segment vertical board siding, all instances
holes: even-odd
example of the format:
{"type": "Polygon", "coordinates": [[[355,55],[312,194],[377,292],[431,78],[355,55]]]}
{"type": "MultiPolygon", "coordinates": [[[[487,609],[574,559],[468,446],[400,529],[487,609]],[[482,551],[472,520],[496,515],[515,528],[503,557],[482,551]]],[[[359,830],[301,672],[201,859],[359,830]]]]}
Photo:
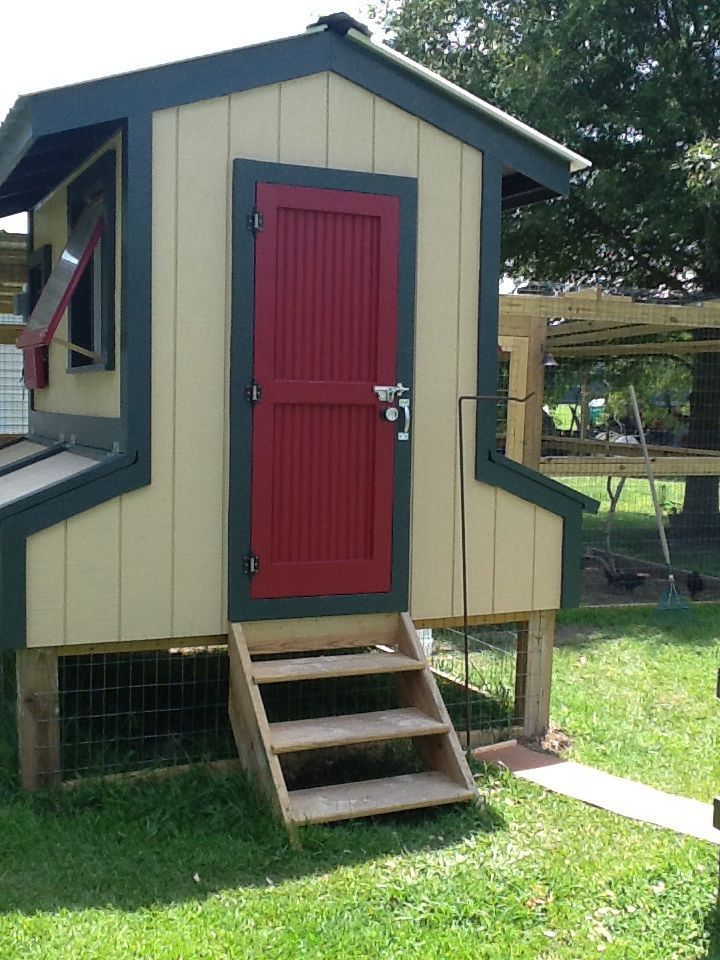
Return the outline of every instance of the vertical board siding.
{"type": "Polygon", "coordinates": [[[461,142],[423,123],[420,128],[419,149],[417,294],[416,307],[413,460],[411,607],[413,616],[420,618],[449,615],[453,592],[455,468],[457,444],[455,434],[458,282],[461,142]],[[435,614],[438,609],[448,610],[447,614],[435,614]]]}
{"type": "Polygon", "coordinates": [[[420,121],[415,117],[379,98],[375,98],[373,138],[373,172],[391,175],[418,177],[418,152],[420,121]]]}
{"type": "Polygon", "coordinates": [[[119,640],[119,586],[120,579],[119,532],[121,505],[119,498],[67,520],[66,572],[66,640],[67,644],[112,642],[119,640]]]}
{"type": "Polygon", "coordinates": [[[174,481],[174,582],[173,615],[174,631],[186,636],[224,632],[226,621],[221,615],[223,541],[227,536],[223,507],[224,469],[226,460],[224,423],[228,404],[225,382],[226,265],[225,252],[228,241],[228,154],[229,100],[225,98],[180,107],[178,120],[177,297],[174,481]]]}
{"type": "Polygon", "coordinates": [[[531,610],[553,610],[560,608],[560,594],[561,580],[560,559],[562,555],[563,519],[536,506],[535,524],[533,593],[531,610]]]}
{"type": "Polygon", "coordinates": [[[27,647],[58,646],[66,642],[65,628],[66,614],[66,523],[62,522],[38,533],[28,539],[26,563],[26,590],[28,599],[27,616],[27,647]]]}
{"type": "Polygon", "coordinates": [[[498,488],[496,502],[494,584],[493,611],[500,612],[526,611],[532,609],[532,601],[534,568],[535,506],[498,488]]]}
{"type": "Polygon", "coordinates": [[[323,73],[280,84],[279,153],[281,163],[303,164],[317,166],[327,166],[328,92],[328,75],[323,73]]]}
{"type": "MultiPolygon", "coordinates": [[[[235,157],[419,177],[419,197],[411,561],[411,611],[415,618],[457,616],[461,613],[456,395],[475,392],[481,168],[480,153],[332,73],[322,74],[158,113],[154,116],[152,485],[28,538],[28,646],[223,634],[226,614],[228,467],[228,370],[230,314],[230,234],[232,161],[235,157]]],[[[553,608],[559,605],[562,520],[473,478],[474,410],[467,409],[468,544],[471,614],[553,608]]],[[[63,190],[47,202],[36,219],[37,243],[53,242],[55,257],[66,234],[63,190]]],[[[97,395],[88,411],[65,394],[55,409],[115,416],[118,392],[111,403],[97,395]]],[[[67,378],[99,383],[115,374],[67,378]]]]}
{"type": "MultiPolygon", "coordinates": [[[[462,151],[459,278],[456,323],[457,350],[456,396],[475,394],[477,389],[477,322],[480,242],[479,225],[481,211],[482,157],[476,150],[464,145],[462,151]]],[[[474,611],[489,611],[493,609],[493,589],[496,511],[496,489],[474,480],[476,404],[467,400],[463,407],[465,441],[464,458],[466,489],[466,526],[469,610],[474,611]]],[[[448,488],[455,489],[455,512],[454,571],[452,605],[452,616],[460,616],[463,611],[463,585],[462,581],[459,466],[456,459],[455,475],[447,478],[448,488]]],[[[453,420],[453,429],[457,436],[457,406],[453,420]]]]}
{"type": "Polygon", "coordinates": [[[169,110],[155,115],[153,130],[153,165],[152,310],[154,321],[152,344],[152,484],[148,487],[123,496],[120,633],[124,640],[173,637],[172,599],[173,595],[173,471],[176,380],[175,376],[177,179],[177,110],[169,110]]]}
{"type": "Polygon", "coordinates": [[[373,149],[374,97],[356,85],[336,75],[330,74],[328,86],[328,166],[341,169],[369,172],[373,170],[373,149]]]}

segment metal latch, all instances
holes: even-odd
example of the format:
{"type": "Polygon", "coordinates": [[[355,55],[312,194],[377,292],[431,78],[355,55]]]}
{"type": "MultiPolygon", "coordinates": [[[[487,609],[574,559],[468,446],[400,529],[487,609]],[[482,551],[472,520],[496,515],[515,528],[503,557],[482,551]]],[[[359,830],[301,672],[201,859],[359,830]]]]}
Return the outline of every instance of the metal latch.
{"type": "Polygon", "coordinates": [[[409,387],[404,386],[401,381],[394,385],[377,385],[373,387],[373,390],[381,402],[394,403],[396,396],[401,396],[409,391],[409,387]]]}
{"type": "Polygon", "coordinates": [[[243,570],[245,574],[251,577],[258,573],[260,568],[260,564],[259,557],[252,554],[250,554],[243,558],[243,570]]]}

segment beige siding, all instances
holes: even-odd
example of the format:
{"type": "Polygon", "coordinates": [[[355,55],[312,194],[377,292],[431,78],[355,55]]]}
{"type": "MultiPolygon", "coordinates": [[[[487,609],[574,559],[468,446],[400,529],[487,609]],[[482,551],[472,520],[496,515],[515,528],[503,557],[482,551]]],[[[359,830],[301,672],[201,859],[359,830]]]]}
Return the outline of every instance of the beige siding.
{"type": "MultiPolygon", "coordinates": [[[[120,201],[122,185],[121,179],[122,167],[121,141],[119,135],[105,145],[74,173],[68,182],[76,177],[101,155],[111,149],[116,151],[116,242],[115,246],[116,262],[115,274],[116,286],[115,370],[79,373],[67,373],[67,348],[52,342],[49,349],[49,386],[34,395],[35,408],[39,411],[105,417],[118,417],[120,412],[120,322],[121,254],[122,207],[120,201]]],[[[47,243],[51,244],[53,264],[58,260],[67,240],[67,181],[36,208],[34,214],[34,245],[36,249],[47,243]]],[[[56,337],[68,341],[67,312],[60,321],[56,337]]]]}
{"type": "MultiPolygon", "coordinates": [[[[474,393],[476,365],[481,154],[335,75],[320,75],[157,113],[154,119],[153,292],[153,485],[30,538],[28,583],[30,639],[33,644],[212,635],[224,632],[226,604],[228,469],[228,424],[232,159],[238,157],[419,177],[418,264],[413,463],[411,610],[415,618],[458,616],[462,607],[459,549],[459,490],[457,480],[456,401],[459,392],[474,393]]],[[[559,604],[561,521],[534,506],[473,480],[474,409],[467,407],[468,532],[471,614],[549,608],[559,604]]]]}

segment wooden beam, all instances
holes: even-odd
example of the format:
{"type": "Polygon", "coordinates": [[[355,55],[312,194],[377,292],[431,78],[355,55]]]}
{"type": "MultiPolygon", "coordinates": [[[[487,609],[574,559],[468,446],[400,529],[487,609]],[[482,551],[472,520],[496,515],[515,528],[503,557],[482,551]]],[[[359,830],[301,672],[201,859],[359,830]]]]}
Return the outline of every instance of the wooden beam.
{"type": "MultiPolygon", "coordinates": [[[[490,613],[468,616],[468,626],[511,623],[528,620],[531,615],[529,611],[523,612],[497,613],[490,613]]],[[[454,617],[414,619],[413,621],[418,629],[422,628],[435,629],[451,628],[455,629],[463,627],[463,617],[454,617]]]]}
{"type": "Polygon", "coordinates": [[[514,695],[514,709],[513,718],[515,723],[524,724],[525,715],[527,670],[528,639],[529,627],[528,622],[519,622],[517,626],[517,638],[514,695]]]}
{"type": "Polygon", "coordinates": [[[631,325],[607,327],[582,333],[573,332],[572,324],[567,330],[564,325],[560,327],[548,327],[548,342],[553,343],[553,348],[603,342],[629,340],[636,338],[659,334],[675,333],[684,331],[668,330],[666,325],[650,324],[644,325],[631,325]]]}
{"type": "Polygon", "coordinates": [[[527,668],[525,686],[524,719],[524,734],[529,737],[541,736],[548,730],[550,715],[550,699],[552,679],[552,662],[555,626],[555,611],[541,611],[531,615],[528,625],[527,654],[527,668]]]}
{"type": "MultiPolygon", "coordinates": [[[[542,457],[539,471],[546,476],[591,476],[646,477],[644,462],[641,458],[631,456],[603,457],[579,457],[570,456],[566,457],[542,457]]],[[[720,456],[712,457],[668,457],[652,458],[653,473],[657,476],[671,477],[676,476],[720,476],[720,456]]]]}
{"type": "Polygon", "coordinates": [[[24,326],[16,324],[8,324],[0,323],[0,344],[9,345],[15,345],[18,338],[24,330],[24,326]]]}
{"type": "Polygon", "coordinates": [[[28,790],[37,790],[59,782],[61,774],[60,747],[59,705],[57,653],[51,648],[17,650],[16,656],[18,741],[21,785],[28,790]]]}
{"type": "MultiPolygon", "coordinates": [[[[543,435],[542,440],[546,443],[561,447],[566,447],[573,450],[590,453],[595,452],[607,455],[635,456],[642,457],[642,450],[639,444],[620,444],[599,440],[582,439],[571,437],[558,437],[551,435],[543,435]],[[608,447],[611,452],[608,455],[608,447]]],[[[720,450],[714,450],[705,448],[674,447],[663,445],[651,445],[647,449],[652,453],[664,456],[720,456],[720,450]]]]}
{"type": "MultiPolygon", "coordinates": [[[[528,353],[529,337],[511,337],[501,336],[498,343],[507,353],[509,360],[508,394],[523,397],[529,392],[526,388],[528,373],[528,353]]],[[[510,401],[507,406],[507,435],[504,454],[509,458],[519,463],[523,463],[526,414],[526,404],[510,401]]]]}
{"type": "Polygon", "coordinates": [[[545,319],[562,318],[569,320],[602,322],[618,325],[622,323],[655,323],[678,329],[690,329],[720,326],[720,301],[716,300],[687,305],[675,305],[634,301],[629,297],[607,296],[598,297],[550,296],[520,295],[500,295],[500,309],[501,325],[513,319],[540,317],[545,319]]]}
{"type": "Polygon", "coordinates": [[[701,341],[621,344],[615,343],[592,346],[562,347],[553,347],[552,353],[556,357],[608,357],[634,355],[675,355],[720,352],[720,340],[701,341]]]}
{"type": "Polygon", "coordinates": [[[130,641],[116,641],[104,643],[84,644],[69,644],[53,648],[58,657],[79,656],[104,653],[111,654],[117,654],[160,650],[165,651],[177,648],[204,648],[226,646],[228,641],[227,634],[190,637],[130,641]]]}

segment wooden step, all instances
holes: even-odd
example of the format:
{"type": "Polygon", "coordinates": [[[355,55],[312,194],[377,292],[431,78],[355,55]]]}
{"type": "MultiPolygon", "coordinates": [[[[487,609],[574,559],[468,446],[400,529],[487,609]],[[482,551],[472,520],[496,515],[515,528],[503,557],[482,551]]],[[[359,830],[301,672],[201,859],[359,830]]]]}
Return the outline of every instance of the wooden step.
{"type": "Polygon", "coordinates": [[[405,655],[386,652],[367,653],[310,657],[268,661],[257,661],[253,663],[253,677],[256,683],[265,684],[292,681],[322,679],[346,676],[358,676],[422,670],[424,666],[422,662],[405,655]]]}
{"type": "Polygon", "coordinates": [[[444,774],[434,771],[417,774],[403,775],[379,779],[299,790],[289,792],[290,814],[296,823],[321,822],[335,821],[472,800],[475,796],[475,791],[456,783],[444,774]]]}
{"type": "Polygon", "coordinates": [[[368,712],[304,720],[279,722],[270,724],[270,739],[274,753],[285,753],[363,743],[447,733],[451,729],[449,724],[433,719],[415,708],[368,712]]]}

